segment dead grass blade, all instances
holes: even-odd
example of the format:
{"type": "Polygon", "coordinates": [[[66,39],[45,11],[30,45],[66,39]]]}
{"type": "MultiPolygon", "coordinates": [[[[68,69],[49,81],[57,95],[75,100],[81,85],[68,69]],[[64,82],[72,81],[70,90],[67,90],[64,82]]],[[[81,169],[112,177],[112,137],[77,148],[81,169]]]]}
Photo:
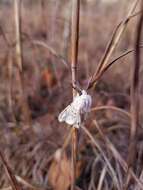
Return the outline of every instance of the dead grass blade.
{"type": "MultiPolygon", "coordinates": [[[[139,178],[142,182],[143,180],[143,169],[142,171],[139,178]]],[[[139,190],[141,189],[137,186],[136,185],[135,190],[139,190]]]]}
{"type": "Polygon", "coordinates": [[[118,162],[116,160],[116,170],[119,181],[121,189],[123,189],[123,183],[124,185],[123,181],[124,177],[122,173],[121,168],[118,162]]]}
{"type": "Polygon", "coordinates": [[[93,121],[100,135],[105,143],[107,147],[112,153],[114,157],[120,164],[125,172],[129,172],[129,173],[131,176],[135,181],[140,188],[143,189],[143,184],[137,177],[131,168],[128,168],[128,166],[127,162],[123,159],[121,155],[112,143],[108,138],[109,137],[105,136],[101,128],[98,124],[96,120],[93,121]]]}
{"type": "Polygon", "coordinates": [[[101,160],[101,155],[97,154],[99,155],[96,155],[95,160],[93,162],[91,172],[91,177],[89,185],[88,190],[96,189],[95,186],[94,180],[95,174],[95,167],[97,163],[101,160]]]}
{"type": "Polygon", "coordinates": [[[4,157],[4,156],[0,150],[0,157],[5,168],[6,172],[11,184],[13,190],[21,190],[21,189],[18,183],[17,182],[16,178],[15,177],[12,172],[12,171],[7,162],[5,158],[4,157]]]}
{"type": "Polygon", "coordinates": [[[19,176],[16,175],[15,177],[17,181],[26,187],[32,189],[37,190],[41,190],[46,189],[41,187],[36,187],[36,186],[30,183],[23,178],[19,176]]]}
{"type": "Polygon", "coordinates": [[[109,159],[107,158],[106,154],[102,148],[96,140],[92,135],[86,128],[82,126],[81,128],[82,128],[84,132],[90,139],[92,143],[99,151],[101,155],[105,161],[109,170],[109,174],[110,174],[113,180],[114,185],[116,186],[118,190],[120,190],[120,187],[118,179],[116,173],[114,169],[110,163],[109,159]]]}
{"type": "MultiPolygon", "coordinates": [[[[132,50],[129,50],[120,55],[116,58],[103,68],[101,70],[96,76],[94,80],[97,84],[98,81],[109,68],[113,65],[115,64],[113,63],[117,63],[115,62],[122,58],[126,56],[131,53],[134,53],[135,51],[135,49],[130,49],[132,50]]],[[[143,48],[143,45],[138,46],[141,48],[143,48]]]]}
{"type": "Polygon", "coordinates": [[[113,106],[98,106],[100,107],[95,107],[90,110],[92,111],[96,111],[94,112],[102,110],[108,110],[108,109],[119,112],[124,115],[128,117],[128,118],[132,118],[131,117],[130,113],[120,108],[113,106]]]}
{"type": "Polygon", "coordinates": [[[15,124],[16,122],[16,120],[13,108],[12,97],[12,79],[13,65],[12,51],[10,49],[8,53],[7,57],[8,55],[7,66],[7,74],[8,78],[7,89],[8,93],[7,98],[8,104],[8,108],[12,116],[12,120],[15,124]]]}
{"type": "Polygon", "coordinates": [[[92,87],[95,83],[96,82],[95,79],[97,75],[98,74],[99,74],[103,67],[104,68],[106,66],[112,54],[120,40],[125,30],[130,19],[128,18],[132,18],[131,16],[133,13],[137,5],[139,0],[135,0],[137,1],[133,1],[130,8],[126,18],[125,19],[122,23],[123,24],[119,24],[116,28],[109,43],[101,60],[98,67],[97,68],[97,69],[91,78],[89,82],[88,89],[92,87]]]}
{"type": "Polygon", "coordinates": [[[107,167],[106,164],[102,170],[99,181],[98,185],[97,190],[102,190],[102,188],[104,180],[107,170],[107,167]]]}
{"type": "Polygon", "coordinates": [[[56,51],[46,43],[42,41],[36,40],[31,40],[32,44],[40,46],[46,48],[49,52],[60,60],[61,60],[62,63],[68,68],[69,68],[69,66],[66,60],[60,55],[58,55],[56,51]]]}
{"type": "Polygon", "coordinates": [[[2,26],[0,26],[0,35],[2,35],[4,40],[6,43],[8,48],[11,48],[12,46],[9,41],[7,37],[6,36],[5,32],[3,30],[2,26]]]}

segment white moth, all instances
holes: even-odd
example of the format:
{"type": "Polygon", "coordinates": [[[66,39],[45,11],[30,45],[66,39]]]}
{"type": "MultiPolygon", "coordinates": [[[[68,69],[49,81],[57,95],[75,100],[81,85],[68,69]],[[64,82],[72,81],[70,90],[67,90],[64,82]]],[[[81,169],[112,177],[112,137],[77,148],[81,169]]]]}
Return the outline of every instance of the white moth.
{"type": "Polygon", "coordinates": [[[81,115],[83,115],[90,111],[92,102],[92,99],[90,95],[89,96],[85,90],[82,90],[82,94],[81,95],[77,94],[74,98],[72,103],[65,108],[59,115],[58,118],[59,122],[65,122],[70,125],[72,125],[77,128],[79,128],[79,127],[81,123],[81,115]]]}

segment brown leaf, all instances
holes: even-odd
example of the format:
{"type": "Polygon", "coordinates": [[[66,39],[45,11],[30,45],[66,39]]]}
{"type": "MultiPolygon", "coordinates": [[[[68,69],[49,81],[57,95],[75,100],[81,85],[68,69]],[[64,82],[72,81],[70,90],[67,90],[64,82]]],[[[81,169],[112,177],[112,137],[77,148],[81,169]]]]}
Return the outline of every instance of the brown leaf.
{"type": "MultiPolygon", "coordinates": [[[[61,149],[58,149],[55,154],[54,160],[53,161],[50,167],[48,177],[49,175],[49,181],[51,185],[54,189],[55,190],[67,190],[71,183],[71,162],[68,158],[65,152],[63,151],[62,153],[61,149]]],[[[82,162],[80,161],[77,162],[77,166],[76,177],[78,178],[80,176],[82,167],[82,162]]]]}

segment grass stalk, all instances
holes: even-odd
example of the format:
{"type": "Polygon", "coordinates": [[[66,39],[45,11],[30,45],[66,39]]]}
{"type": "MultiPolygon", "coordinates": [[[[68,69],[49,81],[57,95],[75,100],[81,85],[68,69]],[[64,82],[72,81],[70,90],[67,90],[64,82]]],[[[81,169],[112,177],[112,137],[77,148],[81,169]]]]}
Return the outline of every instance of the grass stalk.
{"type": "MultiPolygon", "coordinates": [[[[76,86],[77,82],[77,72],[78,54],[78,50],[79,32],[79,23],[80,5],[80,0],[72,0],[72,15],[71,32],[71,62],[72,80],[72,87],[76,86]]],[[[75,186],[76,172],[76,168],[77,150],[77,133],[78,133],[77,129],[73,127],[72,130],[72,162],[71,171],[72,171],[71,178],[71,190],[75,190],[75,186]]],[[[73,88],[73,99],[76,95],[77,91],[73,88]]]]}
{"type": "Polygon", "coordinates": [[[128,23],[130,19],[131,17],[132,19],[132,15],[139,1],[140,0],[135,0],[137,1],[133,1],[133,3],[132,3],[128,13],[124,21],[119,24],[114,31],[111,39],[108,44],[104,54],[95,72],[91,78],[89,82],[88,89],[92,87],[96,84],[96,79],[95,81],[96,76],[100,73],[101,70],[102,72],[102,68],[106,67],[111,56],[121,39],[122,35],[123,35],[128,23]]]}
{"type": "Polygon", "coordinates": [[[24,87],[23,70],[23,59],[22,48],[21,31],[21,0],[14,0],[14,7],[15,23],[15,29],[16,45],[16,61],[18,69],[19,88],[20,96],[19,102],[21,106],[22,112],[23,115],[27,125],[29,126],[30,124],[30,111],[28,107],[28,106],[24,93],[24,87]]]}
{"type": "MultiPolygon", "coordinates": [[[[142,34],[143,24],[143,10],[137,24],[136,35],[135,42],[135,46],[134,63],[132,68],[132,72],[131,89],[131,121],[130,136],[128,154],[128,166],[133,169],[133,167],[137,151],[137,139],[139,124],[139,72],[141,61],[140,43],[142,34]]],[[[127,189],[130,181],[130,176],[128,171],[125,187],[125,189],[127,189]]],[[[141,10],[143,7],[143,1],[141,4],[141,10]]]]}
{"type": "MultiPolygon", "coordinates": [[[[142,31],[143,25],[143,10],[142,13],[140,17],[139,21],[137,25],[137,30],[136,35],[135,46],[134,63],[132,69],[132,73],[131,90],[131,116],[132,114],[131,124],[130,139],[129,154],[128,163],[129,165],[133,163],[134,161],[135,152],[134,152],[136,149],[136,141],[137,131],[139,124],[139,72],[141,60],[141,58],[140,53],[141,55],[140,45],[139,45],[140,43],[142,31]]],[[[142,2],[142,6],[143,8],[143,4],[142,2]]]]}
{"type": "MultiPolygon", "coordinates": [[[[136,52],[135,51],[135,49],[130,49],[132,50],[128,50],[122,54],[117,57],[107,65],[103,68],[102,69],[96,76],[94,79],[94,82],[97,84],[99,80],[108,69],[113,65],[120,59],[128,55],[129,54],[136,52]]],[[[141,48],[143,48],[143,45],[138,46],[141,48]]]]}
{"type": "Polygon", "coordinates": [[[21,9],[20,2],[21,4],[20,0],[14,0],[14,6],[15,20],[15,24],[16,40],[16,52],[17,58],[16,56],[17,60],[17,64],[20,72],[22,72],[22,53],[21,38],[21,15],[20,17],[21,13],[21,9]]]}

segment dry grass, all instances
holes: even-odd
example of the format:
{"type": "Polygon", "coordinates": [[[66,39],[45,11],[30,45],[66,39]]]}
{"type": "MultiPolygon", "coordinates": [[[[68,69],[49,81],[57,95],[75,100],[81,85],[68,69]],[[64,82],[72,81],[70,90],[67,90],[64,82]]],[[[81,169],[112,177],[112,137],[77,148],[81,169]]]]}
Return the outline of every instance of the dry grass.
{"type": "Polygon", "coordinates": [[[17,0],[5,2],[3,0],[0,4],[0,77],[1,81],[0,86],[0,139],[2,155],[2,162],[0,165],[0,189],[46,189],[65,190],[68,188],[74,189],[90,190],[133,189],[138,190],[143,189],[143,183],[142,178],[143,170],[142,166],[143,146],[142,137],[143,133],[142,126],[142,110],[138,108],[138,104],[142,105],[142,75],[139,76],[139,68],[142,74],[141,56],[142,46],[141,27],[142,25],[140,1],[122,1],[110,4],[104,4],[99,1],[80,1],[80,24],[78,20],[79,10],[76,3],[79,1],[73,1],[76,9],[72,9],[72,1],[42,0],[33,1],[26,0],[22,1],[17,0]],[[76,84],[88,89],[93,99],[93,108],[87,120],[78,132],[72,133],[70,129],[64,124],[59,124],[57,118],[59,112],[72,100],[72,90],[75,91],[72,87],[76,84]],[[72,152],[70,147],[72,134],[74,138],[72,152]],[[21,3],[21,10],[18,6],[17,2],[21,3]],[[71,163],[73,168],[70,173],[71,163]]]}

